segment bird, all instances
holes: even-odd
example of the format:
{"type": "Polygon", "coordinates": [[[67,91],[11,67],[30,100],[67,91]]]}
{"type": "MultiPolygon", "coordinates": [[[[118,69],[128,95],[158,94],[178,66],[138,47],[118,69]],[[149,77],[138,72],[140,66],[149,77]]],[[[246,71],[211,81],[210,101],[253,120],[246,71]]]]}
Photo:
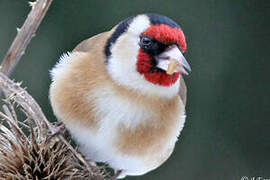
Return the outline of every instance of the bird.
{"type": "Polygon", "coordinates": [[[146,13],[129,17],[119,23],[110,30],[94,36],[79,43],[71,52],[64,53],[50,72],[52,80],[49,91],[49,97],[53,111],[59,121],[63,122],[71,135],[77,143],[83,155],[96,162],[104,162],[114,169],[119,171],[119,179],[128,176],[137,176],[142,175],[157,168],[167,160],[174,150],[175,144],[184,126],[186,116],[185,111],[187,90],[183,76],[192,70],[184,55],[187,48],[186,39],[182,29],[178,24],[167,16],[151,13],[146,13]],[[169,75],[167,71],[172,61],[177,61],[177,67],[169,75]]]}

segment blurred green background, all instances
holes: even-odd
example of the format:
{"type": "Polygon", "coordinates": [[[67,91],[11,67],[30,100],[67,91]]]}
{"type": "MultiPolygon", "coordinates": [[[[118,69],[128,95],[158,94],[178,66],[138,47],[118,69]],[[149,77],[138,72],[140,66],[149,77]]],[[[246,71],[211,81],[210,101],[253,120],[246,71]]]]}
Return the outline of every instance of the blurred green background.
{"type": "MultiPolygon", "coordinates": [[[[188,88],[187,121],[173,154],[167,162],[156,170],[141,177],[127,177],[131,180],[155,180],[172,179],[195,180],[199,179],[208,180],[240,180],[242,176],[261,176],[265,178],[270,178],[270,120],[269,116],[270,100],[270,1],[266,0],[220,0],[207,0],[203,1],[187,0],[136,0],[132,1],[122,0],[55,0],[48,12],[38,31],[37,35],[31,42],[26,52],[12,76],[18,81],[23,81],[23,84],[39,103],[49,119],[55,120],[48,99],[48,90],[50,82],[48,71],[56,62],[61,54],[72,49],[81,41],[89,37],[109,29],[126,17],[140,13],[151,12],[162,14],[172,18],[181,25],[187,37],[188,49],[186,56],[192,67],[192,74],[185,77],[188,88]]],[[[30,9],[27,0],[0,0],[0,59],[3,58],[16,34],[16,27],[21,27],[30,9]]]]}

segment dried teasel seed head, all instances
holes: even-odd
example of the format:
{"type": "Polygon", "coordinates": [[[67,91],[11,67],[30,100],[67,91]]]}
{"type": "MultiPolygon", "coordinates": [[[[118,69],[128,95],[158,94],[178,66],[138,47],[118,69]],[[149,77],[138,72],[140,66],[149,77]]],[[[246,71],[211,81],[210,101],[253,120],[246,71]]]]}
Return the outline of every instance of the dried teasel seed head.
{"type": "Polygon", "coordinates": [[[78,156],[79,152],[71,146],[68,140],[69,138],[63,134],[59,135],[55,134],[54,129],[58,129],[58,126],[49,122],[46,118],[38,105],[25,89],[21,88],[19,84],[12,81],[0,72],[0,86],[7,96],[7,97],[4,101],[3,112],[0,111],[0,180],[15,180],[34,179],[32,180],[46,179],[50,180],[55,179],[70,179],[103,180],[107,177],[110,178],[111,176],[105,174],[105,168],[91,164],[81,156],[79,160],[78,156]],[[24,115],[20,114],[17,115],[18,110],[22,111],[24,115]],[[85,163],[81,163],[83,158],[85,163]]]}

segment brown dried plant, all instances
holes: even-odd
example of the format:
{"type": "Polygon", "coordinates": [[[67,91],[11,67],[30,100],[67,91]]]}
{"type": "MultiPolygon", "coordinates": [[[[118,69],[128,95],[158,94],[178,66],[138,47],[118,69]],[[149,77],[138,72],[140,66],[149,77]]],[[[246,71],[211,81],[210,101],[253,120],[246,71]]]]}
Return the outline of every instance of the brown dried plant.
{"type": "Polygon", "coordinates": [[[69,143],[66,137],[64,137],[62,133],[58,133],[57,126],[50,123],[46,118],[38,105],[32,97],[27,93],[25,89],[21,88],[19,83],[15,83],[8,78],[4,74],[0,73],[0,87],[6,96],[4,101],[3,110],[0,114],[2,120],[0,126],[0,179],[31,179],[35,180],[40,179],[86,179],[101,180],[105,178],[105,173],[104,168],[96,166],[95,164],[85,160],[69,143]],[[18,110],[23,111],[24,116],[20,115],[21,119],[18,119],[18,110]]]}

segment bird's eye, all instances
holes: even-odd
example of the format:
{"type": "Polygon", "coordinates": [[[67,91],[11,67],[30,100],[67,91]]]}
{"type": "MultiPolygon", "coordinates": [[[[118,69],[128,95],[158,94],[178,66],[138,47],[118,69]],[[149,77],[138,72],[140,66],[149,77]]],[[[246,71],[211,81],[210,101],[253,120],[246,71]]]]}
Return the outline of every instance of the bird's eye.
{"type": "Polygon", "coordinates": [[[147,36],[143,36],[140,41],[140,46],[145,49],[149,48],[150,47],[152,43],[152,39],[147,36]]]}

